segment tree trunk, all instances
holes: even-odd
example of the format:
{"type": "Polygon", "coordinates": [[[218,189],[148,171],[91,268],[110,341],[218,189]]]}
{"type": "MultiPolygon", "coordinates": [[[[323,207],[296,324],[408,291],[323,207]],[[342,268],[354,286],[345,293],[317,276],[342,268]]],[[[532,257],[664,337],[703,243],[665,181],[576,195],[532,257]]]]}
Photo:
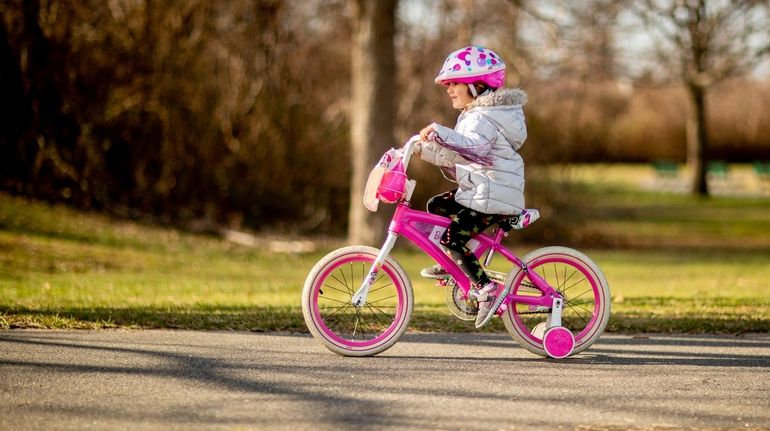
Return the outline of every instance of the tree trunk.
{"type": "Polygon", "coordinates": [[[350,0],[353,12],[352,85],[351,124],[351,151],[352,169],[348,237],[349,243],[372,244],[384,238],[386,218],[382,211],[373,214],[363,207],[362,199],[367,176],[376,161],[386,149],[394,145],[393,131],[395,112],[395,63],[394,44],[396,0],[350,0]]]}
{"type": "Polygon", "coordinates": [[[689,63],[685,62],[685,67],[684,73],[690,98],[690,110],[686,128],[687,140],[687,161],[692,173],[692,194],[699,196],[708,196],[709,192],[706,177],[707,138],[706,127],[706,105],[705,96],[707,84],[703,82],[708,70],[707,61],[709,54],[709,35],[704,30],[704,24],[707,20],[706,0],[697,0],[697,2],[688,4],[688,14],[687,28],[691,42],[689,63]]]}
{"type": "Polygon", "coordinates": [[[697,84],[690,84],[688,88],[691,104],[686,130],[687,138],[687,161],[692,173],[692,193],[698,196],[709,196],[707,180],[706,161],[708,143],[708,139],[706,129],[706,112],[705,89],[697,84]]]}
{"type": "Polygon", "coordinates": [[[22,138],[28,132],[31,126],[33,112],[24,91],[21,67],[14,53],[5,22],[0,19],[0,95],[0,119],[0,154],[4,154],[0,159],[0,183],[4,182],[9,185],[13,182],[17,192],[22,192],[25,183],[32,183],[30,174],[37,151],[37,146],[22,138]]]}

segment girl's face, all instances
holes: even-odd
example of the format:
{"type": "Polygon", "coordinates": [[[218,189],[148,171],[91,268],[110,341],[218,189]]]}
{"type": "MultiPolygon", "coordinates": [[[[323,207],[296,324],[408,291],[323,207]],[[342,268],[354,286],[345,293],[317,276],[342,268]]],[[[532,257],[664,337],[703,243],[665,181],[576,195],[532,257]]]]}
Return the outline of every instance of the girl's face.
{"type": "Polygon", "coordinates": [[[473,101],[473,99],[469,92],[468,85],[463,83],[450,82],[450,83],[445,84],[447,88],[447,92],[452,102],[452,107],[459,110],[465,109],[466,106],[473,101]]]}

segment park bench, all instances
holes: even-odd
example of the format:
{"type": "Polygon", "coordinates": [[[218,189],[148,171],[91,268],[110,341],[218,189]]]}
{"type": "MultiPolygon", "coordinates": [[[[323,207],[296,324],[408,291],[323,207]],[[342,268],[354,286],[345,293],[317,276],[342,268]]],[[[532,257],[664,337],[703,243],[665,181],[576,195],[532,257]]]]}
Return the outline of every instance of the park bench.
{"type": "Polygon", "coordinates": [[[763,182],[770,180],[770,162],[755,161],[753,165],[755,174],[756,174],[758,179],[763,182]]]}
{"type": "Polygon", "coordinates": [[[655,185],[659,190],[672,191],[677,190],[679,186],[678,181],[679,169],[679,165],[677,162],[669,160],[656,160],[651,163],[655,173],[655,185]]]}
{"type": "Polygon", "coordinates": [[[665,179],[676,178],[678,174],[678,170],[679,166],[676,162],[668,160],[657,160],[652,163],[654,169],[656,174],[660,178],[665,179]]]}
{"type": "Polygon", "coordinates": [[[709,161],[706,166],[706,177],[710,187],[716,192],[722,193],[734,191],[736,185],[731,181],[729,165],[725,162],[721,161],[709,161]]]}
{"type": "Polygon", "coordinates": [[[706,177],[709,184],[716,192],[733,192],[736,186],[731,180],[729,166],[726,162],[720,161],[710,161],[706,166],[706,177]]]}
{"type": "Polygon", "coordinates": [[[729,175],[729,167],[727,163],[720,161],[714,161],[708,163],[707,168],[707,175],[713,179],[720,180],[728,179],[727,178],[729,175]]]}
{"type": "Polygon", "coordinates": [[[765,195],[770,194],[770,161],[755,161],[753,164],[754,171],[757,177],[758,181],[758,190],[761,195],[765,195]]]}

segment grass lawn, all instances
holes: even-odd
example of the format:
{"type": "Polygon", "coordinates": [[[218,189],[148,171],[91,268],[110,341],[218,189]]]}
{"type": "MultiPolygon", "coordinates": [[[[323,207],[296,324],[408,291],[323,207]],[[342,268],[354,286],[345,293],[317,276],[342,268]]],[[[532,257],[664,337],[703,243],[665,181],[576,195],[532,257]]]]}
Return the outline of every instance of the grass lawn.
{"type": "MultiPolygon", "coordinates": [[[[86,213],[0,194],[0,328],[31,327],[58,328],[93,328],[116,327],[305,331],[300,305],[300,294],[306,273],[321,256],[339,244],[328,243],[312,253],[279,253],[245,247],[210,236],[198,235],[86,213]]],[[[618,181],[595,182],[588,171],[576,176],[592,200],[586,215],[590,221],[581,228],[585,236],[600,235],[620,248],[583,250],[598,263],[607,276],[613,295],[613,312],[607,331],[640,332],[711,332],[734,333],[770,331],[770,199],[722,196],[701,200],[686,195],[642,190],[627,183],[637,168],[627,168],[626,174],[601,175],[618,181]]],[[[412,277],[416,300],[411,329],[424,331],[437,330],[475,331],[472,324],[453,319],[445,307],[443,290],[418,277],[419,269],[433,261],[404,246],[394,255],[412,277]]],[[[502,323],[496,318],[486,331],[503,331],[502,323]]],[[[522,255],[535,247],[512,245],[522,255]]]]}

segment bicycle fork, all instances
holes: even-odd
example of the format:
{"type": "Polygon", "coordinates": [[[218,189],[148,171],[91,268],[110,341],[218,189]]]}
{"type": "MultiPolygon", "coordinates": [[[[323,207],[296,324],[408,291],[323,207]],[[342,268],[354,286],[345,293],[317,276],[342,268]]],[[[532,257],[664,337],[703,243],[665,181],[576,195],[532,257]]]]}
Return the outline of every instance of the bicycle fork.
{"type": "Polygon", "coordinates": [[[377,257],[370,268],[369,272],[363,280],[361,285],[351,299],[351,304],[357,308],[361,308],[365,304],[370,288],[375,282],[380,269],[392,250],[398,237],[398,235],[390,231],[377,257]]]}

